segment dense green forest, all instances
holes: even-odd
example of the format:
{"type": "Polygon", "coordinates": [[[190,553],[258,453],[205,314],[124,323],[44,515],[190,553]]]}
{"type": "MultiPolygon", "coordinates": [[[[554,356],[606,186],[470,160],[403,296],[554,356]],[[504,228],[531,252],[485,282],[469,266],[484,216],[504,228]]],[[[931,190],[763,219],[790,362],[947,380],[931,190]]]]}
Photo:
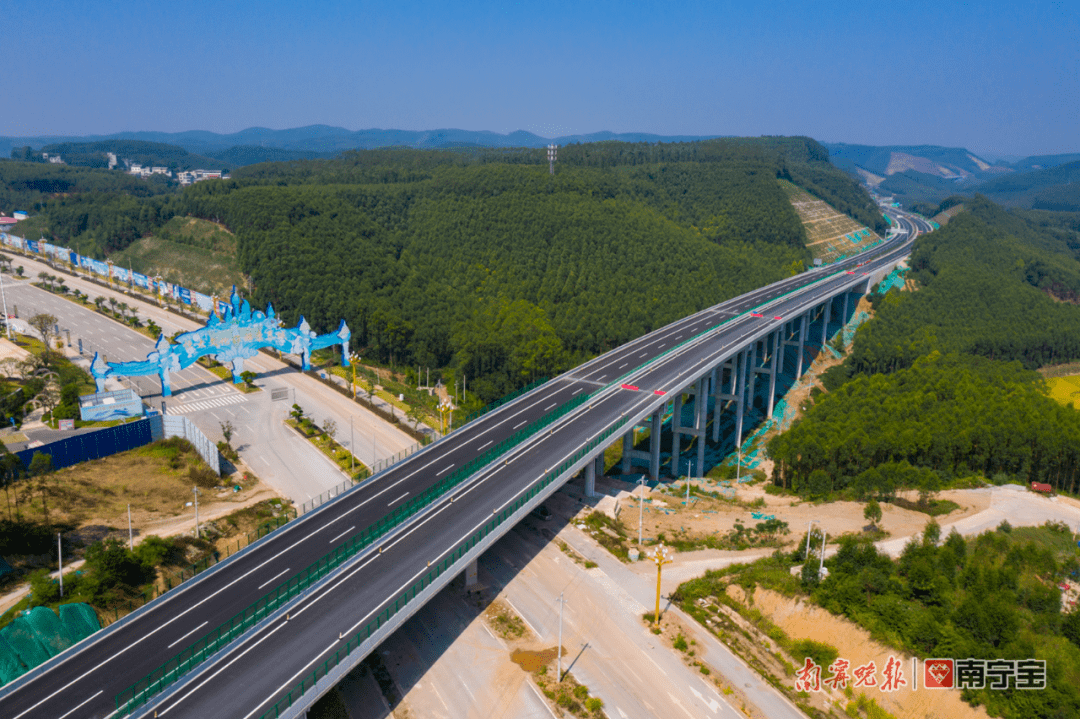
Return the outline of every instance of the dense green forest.
{"type": "Polygon", "coordinates": [[[242,269],[252,278],[257,306],[269,301],[290,324],[303,313],[316,331],[330,331],[344,317],[353,331],[355,349],[372,359],[398,365],[453,369],[482,400],[490,400],[540,375],[555,372],[679,317],[802,269],[808,260],[803,227],[776,180],[787,178],[881,232],[886,224],[867,193],[829,163],[826,150],[807,138],[762,138],[663,144],[606,142],[560,147],[555,177],[549,174],[544,149],[373,150],[346,153],[337,159],[260,164],[238,170],[232,180],[199,183],[180,192],[151,197],[99,192],[55,198],[41,203],[37,227],[61,243],[99,257],[119,251],[180,215],[218,221],[236,235],[242,269]]]}
{"type": "Polygon", "coordinates": [[[849,359],[822,377],[828,390],[787,433],[772,440],[768,452],[777,461],[773,481],[801,494],[819,496],[841,491],[857,498],[892,495],[898,488],[918,488],[931,493],[954,478],[975,475],[1003,480],[1042,481],[1075,493],[1080,452],[1080,414],[1047,398],[1041,378],[1031,369],[1080,358],[1080,217],[1062,213],[1006,210],[979,196],[946,226],[916,239],[910,262],[919,291],[875,296],[876,316],[857,330],[849,359]]]}
{"type": "Polygon", "coordinates": [[[910,261],[913,274],[922,287],[917,293],[893,293],[879,305],[876,318],[857,333],[853,349],[852,367],[859,372],[888,371],[910,366],[917,358],[935,349],[945,352],[965,352],[1002,360],[1021,360],[1028,368],[1080,358],[1080,308],[1073,304],[1080,295],[1080,239],[1075,218],[1048,213],[1008,212],[983,198],[975,198],[946,227],[918,238],[910,261]]]}
{"type": "Polygon", "coordinates": [[[896,373],[856,377],[826,395],[786,433],[771,440],[769,452],[776,462],[774,481],[803,495],[822,496],[846,489],[854,498],[889,497],[899,488],[914,487],[934,492],[954,478],[980,474],[988,478],[1000,475],[1050,483],[1059,490],[1076,491],[1080,464],[1080,413],[1045,396],[1039,375],[1016,362],[1004,363],[967,355],[943,355],[935,351],[896,373]]]}
{"type": "Polygon", "coordinates": [[[14,210],[23,210],[34,213],[51,212],[45,206],[60,202],[67,195],[82,195],[110,197],[123,194],[132,198],[144,198],[171,191],[165,182],[145,180],[120,172],[51,164],[31,163],[0,159],[0,209],[7,214],[14,210]]]}

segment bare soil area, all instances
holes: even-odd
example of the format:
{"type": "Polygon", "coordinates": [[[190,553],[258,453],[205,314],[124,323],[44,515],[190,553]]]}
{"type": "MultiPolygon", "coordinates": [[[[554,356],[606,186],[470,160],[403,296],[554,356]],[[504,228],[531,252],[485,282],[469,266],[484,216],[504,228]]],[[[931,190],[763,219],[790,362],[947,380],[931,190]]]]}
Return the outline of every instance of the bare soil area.
{"type": "MultiPolygon", "coordinates": [[[[924,689],[919,676],[919,687],[914,690],[911,675],[911,658],[872,640],[869,633],[856,625],[819,607],[786,597],[773,591],[757,588],[754,594],[753,606],[795,640],[809,639],[831,645],[838,651],[838,657],[850,661],[853,668],[874,661],[880,673],[891,655],[902,661],[908,685],[895,692],[885,692],[874,689],[859,689],[898,719],[984,719],[989,716],[983,707],[974,708],[961,700],[959,691],[933,691],[924,689]]],[[[832,695],[841,706],[847,701],[838,690],[832,695]]],[[[823,671],[823,677],[832,675],[823,671]]]]}

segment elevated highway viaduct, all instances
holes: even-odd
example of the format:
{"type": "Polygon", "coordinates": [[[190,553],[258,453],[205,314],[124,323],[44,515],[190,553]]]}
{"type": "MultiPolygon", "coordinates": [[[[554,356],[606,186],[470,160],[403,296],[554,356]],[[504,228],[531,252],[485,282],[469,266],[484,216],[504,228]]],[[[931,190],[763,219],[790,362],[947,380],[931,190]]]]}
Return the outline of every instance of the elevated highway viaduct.
{"type": "Polygon", "coordinates": [[[9,719],[138,716],[253,719],[298,716],[514,524],[583,468],[587,483],[605,449],[640,424],[651,428],[648,448],[623,452],[625,469],[637,463],[652,476],[680,473],[681,436],[696,436],[698,468],[707,442],[739,444],[748,426],[747,416],[769,414],[785,378],[805,370],[808,357],[835,332],[854,309],[854,302],[907,256],[915,236],[931,227],[922,219],[890,210],[897,233],[872,250],[834,265],[802,273],[693,314],[615,349],[511,401],[284,527],[0,689],[0,715],[9,719]],[[670,412],[673,441],[665,464],[660,445],[661,423],[670,412]]]}

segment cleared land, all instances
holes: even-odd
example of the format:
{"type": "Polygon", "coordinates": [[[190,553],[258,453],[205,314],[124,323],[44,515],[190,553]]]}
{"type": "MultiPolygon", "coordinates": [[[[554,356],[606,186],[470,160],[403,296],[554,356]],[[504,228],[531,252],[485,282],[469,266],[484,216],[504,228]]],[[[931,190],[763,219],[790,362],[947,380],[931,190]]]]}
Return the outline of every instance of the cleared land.
{"type": "Polygon", "coordinates": [[[167,281],[207,294],[227,295],[233,285],[242,285],[244,281],[236,255],[236,240],[232,234],[217,224],[201,219],[176,217],[161,228],[156,235],[140,239],[124,250],[111,256],[114,264],[152,276],[159,275],[167,281]]]}
{"type": "Polygon", "coordinates": [[[807,246],[815,259],[820,259],[824,262],[831,262],[859,251],[881,239],[873,232],[848,216],[838,212],[827,203],[819,199],[786,180],[778,180],[781,186],[787,194],[807,233],[807,246]]]}

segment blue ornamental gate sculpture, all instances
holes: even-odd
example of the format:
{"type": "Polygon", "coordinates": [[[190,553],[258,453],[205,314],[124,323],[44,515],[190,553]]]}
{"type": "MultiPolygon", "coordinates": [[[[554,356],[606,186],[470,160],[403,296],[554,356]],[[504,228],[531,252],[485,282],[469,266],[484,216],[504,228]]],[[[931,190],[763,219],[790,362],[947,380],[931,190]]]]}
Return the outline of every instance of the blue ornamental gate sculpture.
{"type": "Polygon", "coordinates": [[[275,315],[272,305],[268,305],[266,314],[260,311],[252,312],[247,299],[240,301],[234,285],[228,307],[220,320],[216,314],[211,314],[204,328],[178,335],[174,343],[170,343],[163,335],[159,336],[153,352],[149,353],[145,361],[106,363],[96,352],[90,367],[98,392],[103,392],[107,377],[159,375],[163,396],[171,396],[170,373],[189,367],[202,357],[209,355],[219,362],[231,365],[234,384],[240,383],[245,359],[254,357],[260,348],[267,347],[302,356],[303,370],[309,370],[311,351],[341,344],[342,365],[349,367],[348,346],[351,333],[343,319],[335,333],[316,336],[302,315],[296,328],[281,328],[281,322],[275,315]]]}

